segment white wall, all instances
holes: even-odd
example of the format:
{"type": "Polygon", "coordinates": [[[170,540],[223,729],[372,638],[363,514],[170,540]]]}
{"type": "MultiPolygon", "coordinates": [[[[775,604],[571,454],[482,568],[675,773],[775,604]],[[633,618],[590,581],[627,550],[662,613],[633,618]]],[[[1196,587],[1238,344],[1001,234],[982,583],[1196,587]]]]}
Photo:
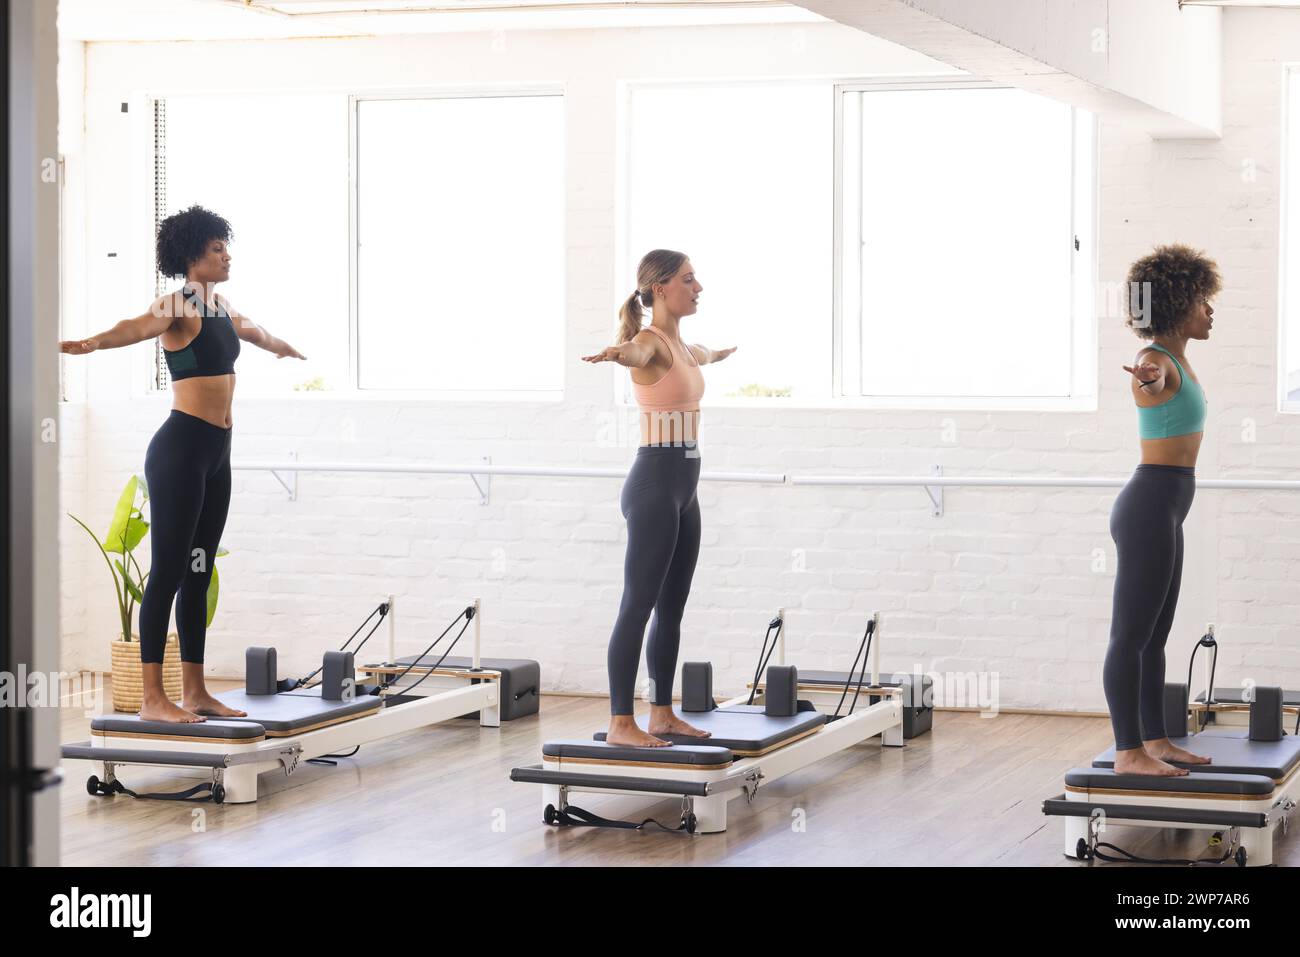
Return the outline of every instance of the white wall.
{"type": "MultiPolygon", "coordinates": [[[[469,461],[486,454],[501,464],[625,465],[632,452],[598,444],[594,422],[612,413],[611,369],[587,367],[576,358],[608,341],[622,290],[615,285],[616,80],[627,78],[941,73],[941,65],[837,24],[509,34],[504,52],[493,55],[490,35],[250,43],[92,44],[86,66],[87,103],[85,153],[85,262],[69,264],[70,282],[85,281],[85,314],[70,317],[69,335],[98,330],[148,304],[148,247],[129,228],[150,205],[118,103],[151,90],[369,88],[515,81],[564,82],[567,91],[569,295],[564,399],[557,403],[415,403],[365,399],[235,400],[235,459],[276,457],[469,461]],[[108,249],[129,251],[111,265],[108,249]]],[[[703,485],[704,544],[684,628],[682,659],[712,658],[723,691],[742,685],[771,611],[789,607],[792,659],[810,668],[846,663],[870,610],[883,611],[886,667],[999,672],[1002,707],[1102,710],[1099,670],[1107,639],[1114,563],[1106,521],[1114,491],[947,490],[947,515],[934,519],[921,490],[826,490],[703,485]]],[[[274,642],[293,671],[347,636],[382,592],[401,595],[403,651],[415,651],[476,595],[484,599],[486,653],[539,658],[547,690],[605,691],[605,647],[621,591],[624,532],[615,480],[495,479],[487,508],[464,477],[305,476],[292,504],[269,476],[236,472],[220,609],[209,639],[210,672],[240,675],[245,645],[274,642]]],[[[1247,10],[1226,15],[1224,141],[1159,143],[1107,123],[1102,129],[1100,214],[1101,278],[1115,282],[1153,242],[1188,241],[1217,256],[1227,278],[1213,344],[1190,351],[1212,403],[1201,474],[1294,471],[1298,425],[1275,414],[1279,57],[1300,56],[1287,15],[1247,10]],[[1240,423],[1248,417],[1259,425],[1255,444],[1242,443],[1240,423]],[[1241,181],[1241,159],[1257,159],[1257,179],[1241,181]]],[[[1121,366],[1137,343],[1117,318],[1101,320],[1101,408],[1084,413],[883,411],[705,407],[705,469],[925,474],[937,462],[950,473],[1128,474],[1137,458],[1136,422],[1121,366]]],[[[1217,620],[1224,645],[1220,675],[1235,680],[1244,661],[1258,680],[1300,681],[1294,622],[1300,598],[1300,497],[1206,491],[1192,512],[1182,602],[1169,657],[1176,675],[1206,620],[1217,620]]],[[[70,446],[82,409],[65,405],[63,500],[101,526],[128,474],[142,470],[145,448],[170,399],[134,397],[128,370],[148,360],[141,345],[127,355],[96,355],[76,372],[85,378],[84,456],[70,446]]],[[[105,569],[78,528],[63,524],[65,659],[72,665],[104,667],[115,618],[105,569]]],[[[708,343],[707,312],[691,337],[708,343]]],[[[241,362],[274,361],[249,351],[241,362]]]]}

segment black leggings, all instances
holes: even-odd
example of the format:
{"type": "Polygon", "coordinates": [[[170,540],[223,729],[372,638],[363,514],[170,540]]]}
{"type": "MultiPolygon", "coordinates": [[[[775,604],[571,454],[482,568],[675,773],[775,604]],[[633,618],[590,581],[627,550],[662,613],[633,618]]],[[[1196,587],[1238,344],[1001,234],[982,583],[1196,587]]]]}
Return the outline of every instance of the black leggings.
{"type": "Polygon", "coordinates": [[[1183,522],[1189,512],[1195,492],[1195,471],[1191,468],[1142,463],[1121,492],[1110,514],[1110,533],[1118,548],[1110,640],[1104,664],[1103,684],[1111,716],[1117,751],[1139,748],[1143,742],[1167,737],[1164,719],[1165,646],[1172,625],[1179,595],[1183,556],[1183,522]]]}
{"type": "Polygon", "coordinates": [[[628,529],[623,595],[607,653],[612,715],[632,715],[636,677],[646,623],[653,607],[654,615],[646,654],[652,704],[670,706],[680,639],[680,625],[695,569],[701,538],[701,517],[696,491],[700,472],[698,449],[695,445],[641,445],[622,489],[620,504],[628,529]]]}
{"type": "Polygon", "coordinates": [[[214,425],[198,417],[173,409],[148,446],[145,463],[150,509],[151,566],[140,608],[141,659],[145,663],[162,663],[172,599],[176,597],[176,615],[182,662],[203,663],[207,612],[207,593],[214,561],[228,513],[231,490],[230,458],[232,430],[214,425]]]}

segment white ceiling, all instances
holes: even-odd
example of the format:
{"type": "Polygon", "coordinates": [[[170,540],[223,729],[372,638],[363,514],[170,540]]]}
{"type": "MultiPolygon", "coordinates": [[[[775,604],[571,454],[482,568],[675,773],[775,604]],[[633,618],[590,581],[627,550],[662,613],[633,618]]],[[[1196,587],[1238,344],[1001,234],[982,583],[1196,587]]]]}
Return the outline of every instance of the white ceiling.
{"type": "Polygon", "coordinates": [[[1208,6],[1231,7],[1265,7],[1288,8],[1300,8],[1300,0],[1180,0],[1180,6],[1208,6]]]}
{"type": "Polygon", "coordinates": [[[415,34],[464,31],[727,24],[821,22],[823,18],[796,5],[773,0],[488,0],[229,0],[58,0],[60,36],[85,41],[153,41],[415,34]]]}

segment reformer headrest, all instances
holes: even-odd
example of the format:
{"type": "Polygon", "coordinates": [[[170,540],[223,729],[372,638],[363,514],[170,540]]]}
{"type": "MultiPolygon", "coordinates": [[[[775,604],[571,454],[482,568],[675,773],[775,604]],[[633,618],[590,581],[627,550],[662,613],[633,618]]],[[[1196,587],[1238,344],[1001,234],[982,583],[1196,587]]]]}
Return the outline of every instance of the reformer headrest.
{"type": "Polygon", "coordinates": [[[797,668],[795,666],[771,665],[767,669],[764,696],[764,713],[769,716],[786,717],[795,715],[800,709],[797,696],[798,686],[797,668]]]}
{"type": "Polygon", "coordinates": [[[1189,726],[1189,689],[1185,683],[1166,683],[1164,687],[1164,720],[1166,734],[1171,737],[1182,737],[1188,734],[1189,726]]]}
{"type": "Polygon", "coordinates": [[[1281,686],[1253,686],[1253,696],[1250,702],[1249,721],[1249,740],[1263,742],[1280,741],[1284,735],[1283,694],[1281,686]]]}
{"type": "Polygon", "coordinates": [[[332,650],[324,652],[320,688],[322,699],[331,701],[352,700],[358,695],[355,680],[355,664],[353,652],[332,650]]]}
{"type": "Polygon", "coordinates": [[[715,710],[717,706],[712,694],[712,669],[711,662],[684,662],[682,668],[682,711],[699,713],[715,710]]]}
{"type": "Polygon", "coordinates": [[[273,695],[277,693],[277,655],[275,647],[249,647],[246,651],[246,665],[245,692],[249,695],[273,695]]]}

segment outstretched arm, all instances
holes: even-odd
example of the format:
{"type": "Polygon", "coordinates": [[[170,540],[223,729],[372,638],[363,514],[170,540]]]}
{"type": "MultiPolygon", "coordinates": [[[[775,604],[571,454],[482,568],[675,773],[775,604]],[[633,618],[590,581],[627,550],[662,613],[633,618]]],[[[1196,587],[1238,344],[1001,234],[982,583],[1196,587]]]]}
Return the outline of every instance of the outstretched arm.
{"type": "Polygon", "coordinates": [[[612,361],[629,368],[643,368],[649,364],[654,357],[656,337],[651,333],[641,332],[631,340],[606,348],[599,353],[582,357],[583,361],[594,363],[612,361]]]}
{"type": "Polygon", "coordinates": [[[66,340],[60,342],[60,352],[71,355],[84,355],[98,350],[124,347],[157,337],[169,329],[174,320],[171,314],[171,302],[169,297],[162,297],[147,312],[136,317],[122,320],[108,330],[82,340],[66,340]]]}
{"type": "Polygon", "coordinates": [[[218,301],[226,310],[231,317],[232,323],[240,339],[274,354],[279,358],[291,357],[301,359],[307,358],[283,340],[275,337],[248,317],[238,312],[222,297],[218,297],[218,301]]]}
{"type": "Polygon", "coordinates": [[[688,346],[699,365],[710,364],[721,361],[736,351],[737,346],[719,350],[713,350],[698,344],[692,344],[688,346]]]}

